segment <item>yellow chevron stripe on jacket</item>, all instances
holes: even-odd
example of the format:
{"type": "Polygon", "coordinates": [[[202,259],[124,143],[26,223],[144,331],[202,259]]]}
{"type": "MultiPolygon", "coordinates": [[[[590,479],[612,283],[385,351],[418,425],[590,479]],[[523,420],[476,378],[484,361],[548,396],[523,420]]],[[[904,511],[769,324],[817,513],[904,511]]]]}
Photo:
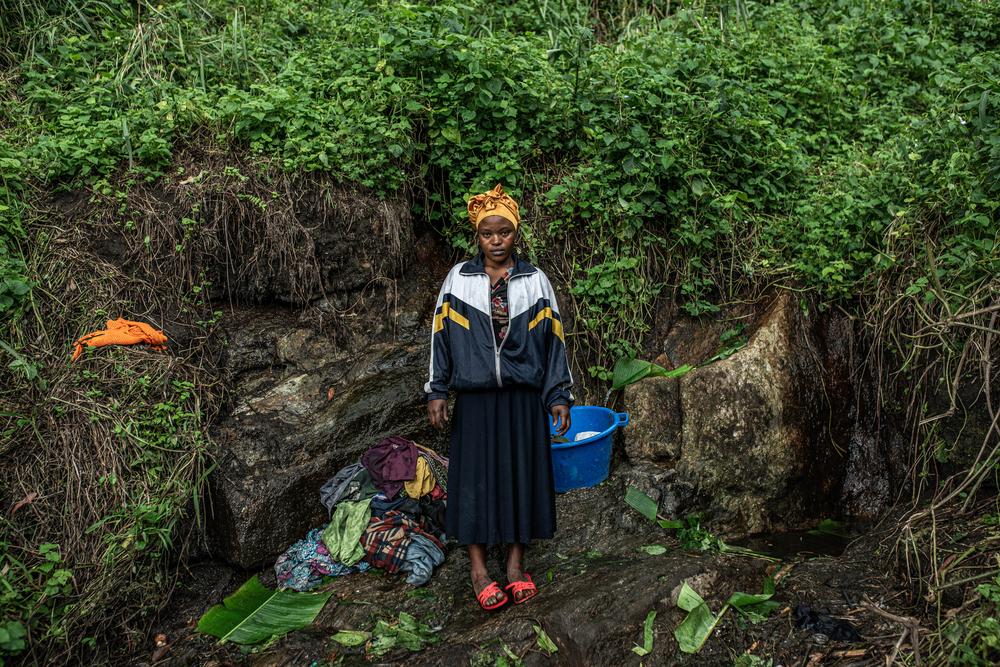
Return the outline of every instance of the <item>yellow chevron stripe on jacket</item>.
{"type": "Polygon", "coordinates": [[[546,318],[550,319],[552,323],[551,325],[553,333],[564,343],[565,343],[561,321],[555,317],[551,307],[546,307],[537,314],[529,323],[528,327],[529,331],[533,329],[546,318]]]}
{"type": "Polygon", "coordinates": [[[470,326],[469,320],[452,309],[449,302],[446,301],[442,303],[440,312],[434,316],[433,325],[433,333],[435,334],[444,328],[444,319],[450,319],[457,324],[468,330],[470,326]]]}

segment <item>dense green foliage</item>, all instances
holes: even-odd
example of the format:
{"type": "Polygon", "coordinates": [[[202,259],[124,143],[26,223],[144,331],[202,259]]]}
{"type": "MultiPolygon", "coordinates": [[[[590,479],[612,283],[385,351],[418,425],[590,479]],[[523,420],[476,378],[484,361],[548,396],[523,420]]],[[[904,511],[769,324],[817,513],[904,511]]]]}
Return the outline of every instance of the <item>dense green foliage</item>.
{"type": "MultiPolygon", "coordinates": [[[[792,280],[839,299],[871,290],[885,274],[906,274],[899,284],[922,296],[936,269],[954,300],[998,269],[994,224],[1000,179],[997,6],[993,2],[858,2],[694,3],[665,18],[622,14],[611,30],[612,2],[596,17],[588,4],[546,4],[341,2],[326,6],[282,0],[235,5],[181,1],[154,6],[121,2],[83,3],[78,13],[30,16],[7,32],[8,56],[19,64],[5,96],[33,112],[0,143],[5,166],[6,238],[20,238],[18,187],[26,174],[66,186],[99,183],[124,163],[146,179],[163,173],[176,143],[194,131],[281,158],[288,170],[317,170],[388,193],[410,182],[427,192],[423,214],[464,245],[465,195],[501,180],[518,195],[535,197],[533,238],[542,248],[585,237],[589,239],[568,269],[583,325],[610,346],[611,360],[639,343],[648,306],[665,285],[678,285],[688,311],[697,315],[752,281],[792,280]],[[613,34],[599,42],[594,26],[613,34]]],[[[6,241],[5,284],[10,299],[22,297],[16,255],[6,241]]]]}
{"type": "MultiPolygon", "coordinates": [[[[448,0],[412,4],[371,0],[314,3],[296,0],[126,2],[122,0],[28,1],[0,11],[0,320],[39,317],[31,277],[45,244],[27,244],[42,192],[79,189],[122,198],[132,183],[168,178],[178,147],[200,141],[275,158],[289,171],[316,171],[388,196],[404,188],[414,193],[414,212],[460,247],[466,244],[465,196],[501,182],[524,202],[530,251],[546,257],[569,287],[580,345],[587,348],[594,374],[609,380],[615,360],[638,352],[657,296],[673,291],[690,314],[713,313],[724,301],[778,282],[804,289],[861,317],[870,308],[925,324],[948,322],[996,301],[1000,259],[997,225],[1000,187],[1000,7],[994,0],[786,0],[770,3],[710,0],[667,3],[497,2],[448,0]]],[[[108,570],[132,553],[159,554],[171,544],[205,448],[201,415],[187,381],[164,371],[143,409],[124,400],[112,427],[149,475],[119,511],[86,528],[107,533],[108,570]]],[[[0,594],[9,627],[0,654],[23,650],[22,629],[47,638],[68,632],[64,617],[80,624],[87,605],[58,602],[66,586],[87,599],[65,572],[77,572],[51,542],[17,550],[0,538],[0,566],[14,573],[0,594]]],[[[5,364],[27,388],[47,380],[13,335],[2,334],[5,364]]],[[[936,344],[953,353],[962,345],[946,335],[936,344]]],[[[129,394],[146,391],[125,376],[129,394]]]]}

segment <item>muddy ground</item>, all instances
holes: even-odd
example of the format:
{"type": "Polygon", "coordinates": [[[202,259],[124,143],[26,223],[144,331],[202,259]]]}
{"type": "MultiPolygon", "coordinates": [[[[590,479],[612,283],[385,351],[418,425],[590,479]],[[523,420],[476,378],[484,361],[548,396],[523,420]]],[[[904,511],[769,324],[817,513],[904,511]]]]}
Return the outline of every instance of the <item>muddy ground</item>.
{"type": "MultiPolygon", "coordinates": [[[[559,528],[555,539],[530,546],[526,563],[539,585],[539,597],[490,615],[477,607],[468,579],[468,560],[462,548],[449,544],[447,559],[427,586],[415,590],[400,576],[374,571],[336,579],[325,588],[334,594],[312,627],[249,650],[221,644],[194,629],[199,616],[254,575],[213,562],[192,563],[153,633],[166,635],[167,646],[156,652],[152,640],[140,664],[273,667],[337,664],[499,665],[513,653],[527,665],[669,665],[730,666],[744,652],[773,660],[773,665],[885,665],[885,655],[892,652],[904,628],[866,605],[871,604],[903,617],[912,613],[903,603],[906,597],[883,569],[885,550],[874,533],[855,540],[840,555],[817,555],[815,549],[837,552],[846,544],[802,542],[786,537],[750,539],[748,546],[782,553],[783,562],[736,555],[683,550],[669,532],[647,521],[624,504],[624,476],[620,472],[596,488],[571,491],[558,497],[559,528]],[[733,591],[759,592],[766,575],[778,573],[779,579],[775,599],[782,604],[766,621],[753,625],[729,611],[697,655],[680,653],[673,632],[686,613],[675,606],[676,591],[686,579],[717,612],[733,591]],[[403,610],[437,630],[440,641],[417,654],[404,650],[378,657],[366,656],[364,647],[345,648],[330,639],[340,629],[371,631],[379,619],[394,621],[403,610]],[[835,641],[825,635],[795,627],[795,607],[802,603],[848,621],[864,639],[858,642],[835,641]],[[643,643],[643,621],[655,609],[653,652],[642,658],[630,649],[643,643]],[[558,649],[549,655],[540,649],[534,625],[544,629],[558,649]],[[664,554],[650,555],[640,547],[656,544],[668,548],[664,554]]],[[[492,554],[492,572],[502,575],[501,554],[492,554]]],[[[273,572],[263,571],[262,582],[274,586],[273,572]]]]}

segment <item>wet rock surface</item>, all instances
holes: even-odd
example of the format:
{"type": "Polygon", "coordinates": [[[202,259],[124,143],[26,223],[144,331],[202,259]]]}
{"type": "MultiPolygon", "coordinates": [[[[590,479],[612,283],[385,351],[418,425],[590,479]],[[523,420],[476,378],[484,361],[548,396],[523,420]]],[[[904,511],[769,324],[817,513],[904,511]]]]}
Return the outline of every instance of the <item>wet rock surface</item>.
{"type": "Polygon", "coordinates": [[[273,561],[292,542],[326,517],[316,500],[319,487],[340,468],[359,459],[363,452],[386,436],[399,435],[439,447],[442,438],[429,433],[423,392],[429,348],[425,329],[436,292],[425,284],[430,278],[361,296],[369,301],[354,313],[335,312],[337,327],[323,325],[325,302],[301,316],[279,306],[230,308],[223,316],[228,342],[222,366],[229,396],[228,409],[212,435],[217,445],[216,466],[210,479],[211,501],[206,536],[213,554],[237,567],[254,568],[273,561]]]}
{"type": "MultiPolygon", "coordinates": [[[[795,628],[793,610],[801,602],[849,619],[865,638],[886,633],[884,621],[859,606],[865,596],[884,603],[901,597],[887,588],[883,574],[873,569],[872,542],[855,545],[841,559],[790,557],[781,565],[761,559],[682,550],[668,532],[638,516],[622,502],[629,471],[622,468],[600,487],[572,491],[558,497],[559,527],[555,539],[530,546],[525,563],[539,585],[539,596],[524,605],[510,605],[494,615],[481,611],[474,600],[468,576],[468,560],[463,548],[449,544],[447,559],[427,585],[418,590],[406,584],[403,577],[375,571],[336,579],[325,587],[334,594],[313,625],[246,653],[197,633],[193,626],[204,612],[256,573],[209,563],[194,566],[157,631],[165,633],[171,642],[170,665],[307,665],[344,659],[341,664],[492,665],[509,651],[529,665],[732,665],[734,657],[751,648],[756,655],[775,658],[774,664],[799,664],[816,650],[830,653],[852,647],[795,628]],[[680,653],[673,632],[686,615],[676,607],[676,594],[684,581],[697,590],[715,613],[734,591],[759,592],[766,575],[780,573],[776,599],[782,606],[765,622],[755,626],[729,611],[699,654],[680,653]],[[401,650],[366,661],[363,647],[345,648],[330,639],[339,630],[371,631],[379,619],[393,622],[404,611],[435,629],[440,642],[416,654],[401,650]],[[641,658],[630,650],[643,642],[642,625],[648,613],[655,610],[653,653],[641,658]],[[538,646],[535,626],[542,628],[559,649],[548,656],[538,646]],[[649,555],[641,547],[656,544],[667,548],[662,555],[649,555]]],[[[491,574],[503,577],[502,553],[490,552],[491,574]]],[[[261,573],[262,582],[275,585],[270,567],[261,573]]]]}
{"type": "Polygon", "coordinates": [[[715,526],[733,532],[757,532],[798,527],[836,511],[844,475],[847,446],[859,428],[847,368],[848,347],[832,328],[838,324],[829,318],[807,317],[791,293],[782,293],[765,309],[746,346],[726,358],[699,366],[678,378],[648,378],[626,388],[624,401],[633,418],[626,436],[625,452],[632,463],[645,463],[645,480],[637,480],[670,516],[705,510],[715,526]]]}
{"type": "Polygon", "coordinates": [[[219,430],[218,440],[223,448],[212,482],[212,521],[210,533],[221,556],[240,567],[253,567],[275,558],[305,528],[323,519],[322,509],[304,510],[315,505],[318,487],[342,466],[357,460],[365,450],[386,436],[397,434],[413,435],[424,429],[425,416],[418,371],[425,363],[427,350],[420,346],[377,346],[359,358],[336,357],[315,372],[293,372],[263,385],[258,393],[249,392],[239,400],[228,423],[219,430]]]}

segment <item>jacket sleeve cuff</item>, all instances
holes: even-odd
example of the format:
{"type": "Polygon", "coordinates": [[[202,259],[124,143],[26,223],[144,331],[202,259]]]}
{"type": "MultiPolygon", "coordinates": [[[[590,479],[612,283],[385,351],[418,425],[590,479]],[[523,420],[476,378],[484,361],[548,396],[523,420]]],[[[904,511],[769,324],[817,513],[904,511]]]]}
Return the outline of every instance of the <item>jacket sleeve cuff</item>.
{"type": "Polygon", "coordinates": [[[563,405],[570,407],[574,404],[572,394],[565,392],[561,392],[551,397],[546,407],[550,411],[554,406],[563,405]]]}
{"type": "Polygon", "coordinates": [[[426,393],[426,401],[429,402],[433,400],[447,400],[448,396],[448,392],[434,391],[426,393]]]}

